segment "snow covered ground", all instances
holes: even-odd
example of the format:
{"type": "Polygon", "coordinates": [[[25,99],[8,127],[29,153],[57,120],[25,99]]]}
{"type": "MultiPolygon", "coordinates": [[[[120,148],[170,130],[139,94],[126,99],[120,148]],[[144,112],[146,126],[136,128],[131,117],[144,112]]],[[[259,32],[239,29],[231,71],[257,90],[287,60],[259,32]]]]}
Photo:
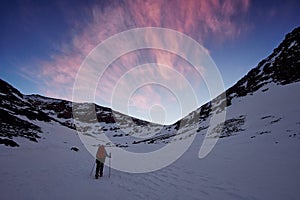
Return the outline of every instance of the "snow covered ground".
{"type": "Polygon", "coordinates": [[[104,177],[97,180],[89,175],[93,165],[94,159],[84,147],[78,136],[76,131],[56,124],[51,124],[44,122],[35,122],[42,127],[43,132],[38,143],[19,138],[14,139],[21,145],[17,148],[0,146],[0,169],[1,179],[0,183],[1,199],[85,199],[120,199],[124,200],[147,199],[233,199],[300,199],[300,160],[299,156],[300,148],[300,107],[298,103],[300,99],[298,93],[300,84],[296,83],[284,86],[268,85],[269,89],[263,88],[251,95],[235,99],[232,105],[228,109],[227,119],[245,116],[245,123],[240,127],[245,130],[237,131],[234,136],[227,137],[220,139],[211,153],[203,159],[198,158],[199,150],[206,130],[199,132],[191,146],[182,157],[168,167],[149,173],[135,174],[112,170],[111,178],[108,178],[108,167],[105,168],[104,177]],[[78,152],[70,150],[73,146],[80,148],[78,152]]]}

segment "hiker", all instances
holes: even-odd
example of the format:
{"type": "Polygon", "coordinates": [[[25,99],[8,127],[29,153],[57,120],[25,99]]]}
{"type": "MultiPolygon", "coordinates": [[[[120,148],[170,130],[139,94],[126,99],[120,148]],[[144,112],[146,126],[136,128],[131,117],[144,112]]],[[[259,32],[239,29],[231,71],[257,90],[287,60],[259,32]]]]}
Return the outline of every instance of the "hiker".
{"type": "Polygon", "coordinates": [[[103,175],[103,170],[106,157],[112,158],[111,157],[111,156],[107,154],[106,150],[105,149],[104,145],[100,145],[97,152],[96,157],[96,172],[95,177],[97,180],[99,176],[99,174],[101,178],[103,175]],[[100,174],[99,173],[100,170],[100,174]]]}

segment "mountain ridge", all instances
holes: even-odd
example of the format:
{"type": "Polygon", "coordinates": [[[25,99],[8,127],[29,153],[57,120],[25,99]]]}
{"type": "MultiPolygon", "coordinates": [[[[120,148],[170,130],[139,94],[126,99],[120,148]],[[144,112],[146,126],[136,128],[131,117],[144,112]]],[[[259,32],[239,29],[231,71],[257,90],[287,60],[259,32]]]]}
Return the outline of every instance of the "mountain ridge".
{"type": "MultiPolygon", "coordinates": [[[[131,141],[134,144],[145,142],[152,143],[159,141],[165,141],[175,136],[179,128],[183,128],[179,124],[200,125],[196,132],[200,132],[208,128],[208,125],[203,125],[210,117],[214,113],[219,112],[232,106],[232,102],[237,99],[243,97],[250,96],[267,85],[271,84],[282,85],[286,85],[300,81],[300,64],[299,60],[300,56],[300,26],[286,35],[284,40],[273,51],[268,57],[264,59],[235,84],[220,95],[171,125],[163,125],[155,124],[129,116],[123,114],[106,107],[100,106],[94,103],[84,103],[79,105],[78,109],[84,110],[87,104],[94,107],[97,119],[96,123],[91,122],[82,129],[87,129],[86,132],[92,131],[111,132],[111,137],[123,137],[145,132],[144,135],[151,135],[153,131],[157,133],[149,138],[131,141]],[[131,130],[125,133],[120,130],[125,128],[131,130]],[[102,123],[100,128],[98,123],[102,123]]],[[[34,123],[34,121],[41,121],[49,123],[57,123],[61,125],[72,129],[76,128],[74,124],[72,102],[65,100],[57,99],[36,94],[30,95],[25,95],[5,81],[0,78],[1,122],[0,143],[12,146],[19,146],[13,140],[14,137],[24,137],[32,141],[37,142],[42,132],[39,126],[34,123]]],[[[240,127],[245,119],[242,115],[235,118],[225,120],[225,128],[221,130],[220,137],[226,137],[231,135],[229,126],[233,124],[239,124],[235,131],[240,131],[244,129],[240,127]],[[230,131],[225,134],[222,133],[230,131]]],[[[85,113],[85,115],[93,117],[94,113],[85,113]]],[[[266,92],[270,89],[267,87],[261,91],[266,92]]],[[[124,146],[126,144],[118,144],[124,146]]]]}

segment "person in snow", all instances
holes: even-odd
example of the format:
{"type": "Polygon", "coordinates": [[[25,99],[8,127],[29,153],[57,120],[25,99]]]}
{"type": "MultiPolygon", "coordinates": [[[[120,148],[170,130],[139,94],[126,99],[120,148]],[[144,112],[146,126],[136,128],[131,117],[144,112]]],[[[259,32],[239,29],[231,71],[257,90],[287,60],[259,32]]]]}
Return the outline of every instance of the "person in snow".
{"type": "Polygon", "coordinates": [[[111,156],[107,154],[106,150],[104,146],[105,145],[100,145],[97,152],[96,157],[96,172],[95,177],[97,180],[100,174],[100,177],[104,176],[103,175],[103,170],[106,157],[112,158],[111,157],[111,156]]]}

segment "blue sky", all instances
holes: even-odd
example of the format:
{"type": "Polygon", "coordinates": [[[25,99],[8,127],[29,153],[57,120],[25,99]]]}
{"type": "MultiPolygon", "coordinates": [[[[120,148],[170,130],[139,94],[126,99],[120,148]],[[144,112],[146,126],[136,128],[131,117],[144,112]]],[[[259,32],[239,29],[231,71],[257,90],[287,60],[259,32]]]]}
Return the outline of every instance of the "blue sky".
{"type": "MultiPolygon", "coordinates": [[[[130,1],[37,1],[25,0],[23,1],[1,1],[0,12],[0,66],[1,78],[7,81],[26,94],[36,93],[48,96],[66,99],[72,99],[72,89],[77,72],[83,60],[96,45],[113,35],[128,29],[153,26],[173,29],[181,32],[193,38],[205,47],[221,73],[226,88],[230,87],[242,77],[261,60],[271,53],[274,48],[281,42],[286,34],[299,25],[300,19],[300,3],[296,0],[278,1],[274,0],[262,1],[243,0],[239,1],[230,0],[196,1],[173,1],[171,5],[169,1],[130,1]]],[[[106,106],[110,106],[105,95],[110,95],[99,92],[97,102],[106,106]]],[[[140,109],[145,109],[156,104],[162,104],[158,100],[151,104],[145,100],[140,100],[147,105],[140,109]]],[[[119,77],[119,71],[115,66],[109,75],[119,77]]],[[[181,117],[176,114],[166,121],[169,123],[181,117]]],[[[200,104],[210,100],[208,96],[198,94],[204,97],[200,100],[200,104]]],[[[133,111],[133,115],[148,119],[144,114],[133,111]]],[[[116,83],[105,80],[108,88],[116,83]]],[[[194,79],[186,73],[187,79],[194,79]]]]}

